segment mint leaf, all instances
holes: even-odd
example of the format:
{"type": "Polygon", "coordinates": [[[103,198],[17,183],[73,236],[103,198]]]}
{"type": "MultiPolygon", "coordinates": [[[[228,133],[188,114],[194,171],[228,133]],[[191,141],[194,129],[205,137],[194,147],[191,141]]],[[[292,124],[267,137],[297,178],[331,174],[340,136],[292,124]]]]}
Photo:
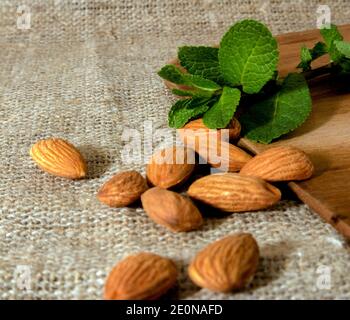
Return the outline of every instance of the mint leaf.
{"type": "Polygon", "coordinates": [[[325,43],[321,42],[317,42],[315,46],[310,50],[312,57],[313,61],[314,60],[322,56],[327,53],[328,53],[327,47],[325,43]]]}
{"type": "Polygon", "coordinates": [[[209,91],[197,90],[186,90],[176,89],[172,89],[172,93],[179,96],[189,97],[187,96],[194,97],[210,97],[214,94],[213,93],[209,91]]]}
{"type": "Polygon", "coordinates": [[[318,42],[312,49],[309,49],[304,46],[301,48],[301,52],[300,55],[301,61],[297,68],[303,68],[303,71],[307,71],[311,69],[311,62],[329,52],[328,51],[326,44],[322,42],[318,42]]]}
{"type": "Polygon", "coordinates": [[[265,84],[272,78],[277,67],[278,57],[277,43],[266,26],[254,20],[244,20],[232,26],[222,39],[219,50],[219,63],[224,79],[233,86],[243,86],[243,91],[247,93],[258,93],[265,84]]]}
{"type": "Polygon", "coordinates": [[[168,117],[169,126],[175,128],[181,128],[191,119],[199,116],[206,112],[209,108],[208,104],[211,99],[197,98],[185,99],[179,100],[174,104],[169,112],[168,117]]]}
{"type": "Polygon", "coordinates": [[[225,87],[224,86],[222,94],[219,100],[204,114],[203,119],[204,124],[209,128],[214,129],[220,128],[224,128],[228,125],[234,114],[239,103],[241,94],[239,90],[235,88],[225,87]]]}
{"type": "Polygon", "coordinates": [[[187,80],[186,82],[185,74],[180,71],[180,69],[175,66],[170,64],[163,67],[158,73],[159,76],[164,79],[176,84],[186,84],[187,80]]]}
{"type": "Polygon", "coordinates": [[[223,78],[221,74],[218,58],[218,48],[199,46],[198,47],[192,46],[184,46],[179,48],[178,53],[178,57],[182,66],[191,74],[200,76],[207,79],[212,80],[218,83],[223,83],[223,78]]]}
{"type": "Polygon", "coordinates": [[[288,75],[285,79],[279,92],[267,99],[259,102],[249,108],[249,109],[240,119],[246,137],[254,141],[265,143],[269,143],[274,139],[295,129],[305,121],[311,112],[311,99],[307,83],[302,74],[293,73],[288,75]]]}
{"type": "Polygon", "coordinates": [[[307,47],[303,46],[301,49],[300,55],[301,61],[299,65],[298,64],[298,68],[302,68],[304,70],[302,71],[307,71],[311,69],[312,56],[310,51],[307,47]]]}
{"type": "Polygon", "coordinates": [[[184,85],[191,86],[198,89],[205,91],[209,91],[214,92],[222,88],[221,86],[211,80],[202,78],[202,77],[181,72],[180,69],[173,65],[165,65],[157,74],[164,79],[174,83],[184,85]]]}
{"type": "Polygon", "coordinates": [[[350,44],[349,42],[341,41],[336,41],[334,42],[335,46],[339,52],[347,58],[350,58],[350,44]]]}
{"type": "Polygon", "coordinates": [[[185,75],[187,80],[187,85],[189,85],[201,90],[214,92],[221,89],[221,86],[216,83],[213,81],[206,79],[203,78],[199,76],[191,75],[185,75]]]}
{"type": "Polygon", "coordinates": [[[331,58],[334,62],[338,62],[341,58],[341,54],[337,49],[334,42],[337,41],[342,41],[343,37],[340,33],[335,25],[331,24],[331,25],[321,29],[320,32],[324,39],[329,53],[331,58]]]}

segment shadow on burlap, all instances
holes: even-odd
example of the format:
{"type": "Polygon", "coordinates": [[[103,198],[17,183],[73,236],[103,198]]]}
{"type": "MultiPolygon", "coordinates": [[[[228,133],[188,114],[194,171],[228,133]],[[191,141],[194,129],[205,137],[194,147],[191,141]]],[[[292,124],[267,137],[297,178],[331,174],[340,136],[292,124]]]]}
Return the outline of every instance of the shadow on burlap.
{"type": "MultiPolygon", "coordinates": [[[[274,34],[311,28],[315,27],[317,5],[324,1],[187,1],[183,0],[155,1],[13,1],[5,0],[0,3],[0,113],[1,117],[0,158],[0,297],[4,299],[101,299],[105,277],[113,265],[126,255],[143,250],[150,251],[173,258],[181,271],[177,288],[171,290],[168,298],[214,299],[313,298],[350,298],[350,281],[348,275],[350,260],[349,248],[342,238],[304,205],[294,200],[286,200],[268,211],[232,215],[224,218],[208,218],[201,230],[189,233],[173,234],[150,221],[140,207],[113,209],[100,204],[96,199],[96,190],[115,172],[132,168],[144,172],[144,158],[129,165],[122,161],[121,151],[125,143],[121,137],[126,128],[139,130],[143,138],[143,122],[148,119],[158,128],[167,128],[167,110],[174,99],[165,89],[155,71],[176,54],[177,46],[185,44],[216,44],[229,25],[241,18],[255,18],[267,23],[274,34]],[[187,265],[196,252],[205,245],[223,236],[238,231],[252,232],[261,246],[261,262],[257,275],[248,290],[240,293],[224,295],[212,293],[194,286],[186,276],[187,265]],[[80,148],[88,160],[90,170],[88,180],[69,181],[51,176],[37,169],[28,154],[29,147],[39,139],[52,136],[65,138],[80,148]],[[31,12],[31,26],[28,31],[16,28],[17,4],[26,4],[31,12]],[[320,272],[328,269],[331,273],[330,289],[320,284],[320,272]],[[23,276],[29,269],[30,290],[25,290],[23,276]]],[[[334,23],[345,24],[349,11],[348,1],[329,1],[334,23]]],[[[147,129],[145,140],[151,139],[147,129]]]]}

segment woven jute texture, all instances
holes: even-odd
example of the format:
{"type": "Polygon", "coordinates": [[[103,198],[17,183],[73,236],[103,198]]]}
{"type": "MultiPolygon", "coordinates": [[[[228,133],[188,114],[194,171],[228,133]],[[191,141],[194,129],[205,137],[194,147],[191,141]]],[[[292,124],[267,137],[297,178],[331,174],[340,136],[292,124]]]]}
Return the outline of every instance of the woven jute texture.
{"type": "MultiPolygon", "coordinates": [[[[167,128],[167,111],[174,100],[155,73],[165,62],[176,55],[177,46],[185,44],[216,44],[226,29],[236,21],[243,18],[254,18],[265,22],[275,34],[312,28],[316,26],[317,6],[326,1],[248,1],[189,1],[185,0],[95,1],[1,0],[0,6],[0,297],[4,299],[101,299],[106,276],[114,264],[127,255],[141,251],[150,251],[174,259],[180,271],[178,284],[166,298],[195,299],[257,299],[350,298],[350,279],[348,275],[350,262],[350,247],[332,228],[297,200],[285,200],[269,211],[237,214],[222,218],[208,217],[202,229],[188,233],[172,233],[151,222],[139,205],[129,208],[113,209],[103,205],[96,200],[97,189],[116,172],[132,168],[144,173],[144,157],[136,155],[134,163],[124,162],[121,153],[128,137],[123,134],[126,128],[139,132],[141,141],[150,141],[152,134],[144,121],[149,121],[156,128],[167,128]],[[246,291],[226,295],[216,294],[193,285],[186,275],[187,264],[199,249],[218,238],[239,231],[252,232],[261,246],[261,261],[256,277],[246,291]],[[28,152],[31,145],[40,139],[53,136],[67,139],[78,147],[87,159],[89,170],[87,180],[71,181],[54,177],[39,170],[30,158],[28,152]],[[30,28],[25,30],[16,26],[22,10],[31,14],[30,28]],[[17,13],[18,5],[27,5],[17,13]]],[[[344,24],[350,13],[348,0],[329,1],[333,23],[344,24]]]]}

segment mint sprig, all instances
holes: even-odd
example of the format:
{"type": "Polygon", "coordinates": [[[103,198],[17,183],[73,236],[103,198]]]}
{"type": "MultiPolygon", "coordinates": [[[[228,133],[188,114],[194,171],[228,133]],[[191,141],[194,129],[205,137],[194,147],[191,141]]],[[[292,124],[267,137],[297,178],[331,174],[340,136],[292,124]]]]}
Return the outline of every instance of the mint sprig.
{"type": "Polygon", "coordinates": [[[183,72],[174,65],[166,65],[158,73],[162,78],[179,85],[185,85],[186,89],[173,89],[172,93],[183,97],[173,105],[169,113],[169,127],[180,128],[193,118],[203,117],[204,124],[210,129],[225,128],[236,114],[236,109],[240,107],[240,120],[242,127],[242,131],[248,139],[264,143],[268,143],[297,128],[307,119],[311,111],[311,98],[306,79],[326,73],[350,74],[350,43],[344,41],[341,34],[335,25],[331,25],[320,30],[324,41],[316,43],[312,48],[302,47],[300,56],[301,61],[297,68],[303,69],[301,74],[291,73],[284,79],[279,79],[277,68],[279,54],[276,40],[265,25],[255,20],[243,20],[233,25],[223,37],[218,48],[199,46],[183,46],[178,49],[178,58],[181,65],[187,72],[183,72]],[[329,54],[330,61],[329,65],[316,69],[312,69],[312,62],[325,54],[329,54]]]}
{"type": "Polygon", "coordinates": [[[311,111],[311,100],[308,86],[302,74],[293,73],[289,75],[285,78],[279,91],[274,95],[258,102],[248,108],[248,110],[240,119],[243,128],[247,138],[257,142],[265,143],[269,143],[274,139],[295,129],[301,125],[307,118],[311,111]]]}
{"type": "Polygon", "coordinates": [[[275,71],[277,69],[278,57],[277,43],[268,28],[261,23],[253,20],[244,20],[231,27],[221,40],[219,52],[219,64],[224,78],[233,86],[242,86],[243,92],[251,94],[258,93],[267,82],[272,78],[275,71]]]}

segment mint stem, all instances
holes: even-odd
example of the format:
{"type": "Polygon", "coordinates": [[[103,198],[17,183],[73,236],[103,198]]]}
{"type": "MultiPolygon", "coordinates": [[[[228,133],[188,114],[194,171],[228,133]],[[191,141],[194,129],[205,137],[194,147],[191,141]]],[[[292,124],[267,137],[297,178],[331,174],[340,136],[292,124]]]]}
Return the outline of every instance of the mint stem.
{"type": "Polygon", "coordinates": [[[315,78],[326,74],[330,74],[334,69],[334,64],[332,63],[330,63],[326,65],[309,71],[303,72],[303,74],[306,80],[310,80],[315,78]]]}

